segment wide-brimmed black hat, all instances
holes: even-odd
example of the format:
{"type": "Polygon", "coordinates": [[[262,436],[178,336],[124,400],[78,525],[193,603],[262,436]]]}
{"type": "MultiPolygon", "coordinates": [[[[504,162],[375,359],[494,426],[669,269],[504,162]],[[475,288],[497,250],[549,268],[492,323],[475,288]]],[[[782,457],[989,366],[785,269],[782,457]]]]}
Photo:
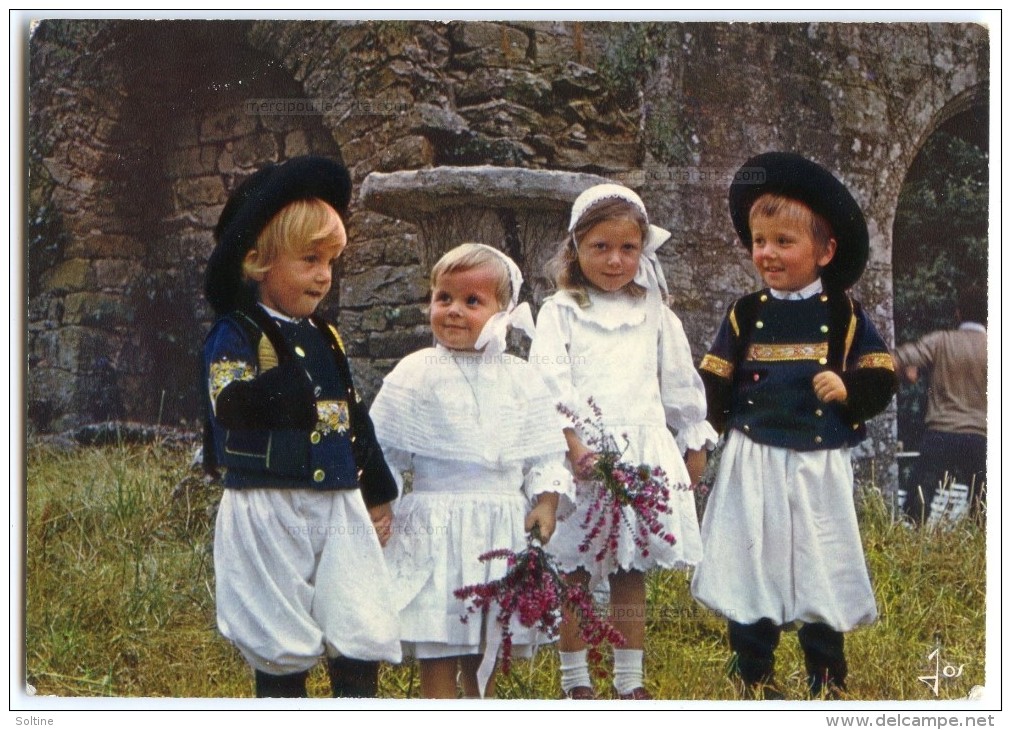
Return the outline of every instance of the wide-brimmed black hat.
{"type": "Polygon", "coordinates": [[[224,207],[214,231],[216,245],[209,259],[205,280],[205,296],[217,314],[225,314],[239,307],[253,304],[253,289],[242,280],[242,264],[248,251],[255,245],[257,237],[275,215],[287,205],[295,201],[317,198],[329,204],[344,218],[350,201],[352,185],[349,173],[344,165],[334,160],[317,156],[295,157],[281,164],[272,164],[257,171],[236,188],[224,207]]]}
{"type": "Polygon", "coordinates": [[[742,244],[750,251],[752,246],[749,218],[751,207],[757,198],[766,193],[777,193],[804,203],[828,222],[838,245],[834,257],[821,273],[823,285],[827,288],[842,290],[850,288],[862,275],[869,256],[869,236],[866,221],[859,205],[844,185],[825,168],[798,154],[781,152],[768,152],[749,159],[738,171],[730,187],[728,198],[732,221],[742,244]]]}

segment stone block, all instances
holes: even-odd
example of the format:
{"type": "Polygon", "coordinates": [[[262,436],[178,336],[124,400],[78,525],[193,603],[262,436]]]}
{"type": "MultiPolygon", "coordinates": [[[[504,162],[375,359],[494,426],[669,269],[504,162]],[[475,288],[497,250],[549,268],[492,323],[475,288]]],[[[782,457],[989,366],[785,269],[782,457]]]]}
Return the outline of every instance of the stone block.
{"type": "Polygon", "coordinates": [[[389,308],[385,312],[386,319],[392,327],[410,327],[429,324],[429,319],[427,303],[420,305],[405,305],[389,308]]]}
{"type": "Polygon", "coordinates": [[[585,148],[577,149],[558,147],[554,162],[560,168],[570,170],[582,170],[605,173],[626,171],[635,167],[642,156],[640,145],[634,141],[600,141],[592,140],[587,142],[585,148]]]}
{"type": "Polygon", "coordinates": [[[526,33],[501,23],[463,22],[451,24],[450,37],[452,46],[451,63],[454,68],[473,69],[482,66],[495,67],[528,65],[527,55],[531,41],[526,33]]]}
{"type": "Polygon", "coordinates": [[[84,258],[133,258],[142,256],[145,251],[143,242],[133,236],[109,233],[105,233],[101,230],[93,230],[86,235],[69,239],[66,255],[84,258]]]}
{"type": "Polygon", "coordinates": [[[310,150],[308,136],[304,130],[299,129],[291,132],[285,135],[283,147],[285,159],[303,155],[308,154],[310,150]]]}
{"type": "Polygon", "coordinates": [[[79,292],[66,295],[64,302],[64,308],[63,323],[67,325],[76,325],[106,329],[110,329],[126,325],[132,317],[121,296],[106,293],[84,292],[79,292]]]}
{"type": "MultiPolygon", "coordinates": [[[[420,103],[412,106],[406,121],[407,125],[411,132],[418,134],[458,134],[464,132],[467,128],[467,121],[459,114],[449,109],[426,103],[420,103]]],[[[459,104],[460,98],[458,93],[457,100],[459,104]]]]}
{"type": "Polygon", "coordinates": [[[217,175],[210,175],[200,177],[177,180],[174,185],[177,207],[185,210],[196,205],[210,205],[223,204],[227,199],[227,194],[221,177],[217,175]]]}
{"type": "Polygon", "coordinates": [[[435,161],[435,155],[432,143],[425,136],[412,136],[400,139],[385,149],[381,151],[374,169],[378,171],[387,172],[408,169],[414,169],[432,166],[435,161]]]}
{"type": "Polygon", "coordinates": [[[536,112],[522,106],[503,99],[499,99],[479,105],[461,108],[460,114],[469,120],[472,128],[490,136],[523,140],[534,130],[541,126],[541,116],[536,112]]]}
{"type": "Polygon", "coordinates": [[[94,282],[97,289],[102,290],[113,290],[124,291],[132,284],[143,271],[141,264],[129,259],[117,258],[113,259],[99,259],[94,261],[94,282]]]}
{"type": "Polygon", "coordinates": [[[386,330],[387,325],[387,320],[384,312],[384,308],[378,307],[374,307],[365,311],[361,319],[361,330],[369,332],[374,332],[386,330]]]}
{"type": "Polygon", "coordinates": [[[43,288],[50,291],[82,291],[94,285],[94,280],[91,262],[85,259],[77,258],[62,262],[48,272],[43,279],[43,288]]]}
{"type": "Polygon", "coordinates": [[[256,130],[258,123],[258,115],[254,113],[247,113],[246,109],[237,105],[236,107],[208,115],[200,122],[199,133],[199,139],[201,143],[226,141],[236,139],[252,133],[256,130]]]}
{"type": "Polygon", "coordinates": [[[52,332],[46,349],[50,354],[46,361],[48,365],[73,373],[93,370],[98,359],[108,359],[110,355],[109,333],[101,330],[75,326],[68,326],[52,332]]]}
{"type": "Polygon", "coordinates": [[[378,266],[360,274],[343,277],[340,284],[340,299],[342,307],[361,308],[379,305],[397,305],[407,302],[420,302],[426,298],[428,287],[425,275],[416,267],[402,267],[378,266]]]}
{"type": "Polygon", "coordinates": [[[427,328],[420,328],[414,331],[400,331],[377,333],[370,334],[368,343],[369,357],[374,358],[401,358],[415,351],[431,346],[433,341],[431,331],[427,328]]]}
{"type": "Polygon", "coordinates": [[[270,133],[259,133],[238,139],[231,143],[231,153],[236,165],[241,168],[259,168],[270,162],[276,162],[278,158],[278,145],[274,135],[270,133]]]}
{"type": "Polygon", "coordinates": [[[72,425],[78,425],[81,421],[80,415],[74,413],[71,405],[79,383],[68,371],[53,367],[42,366],[34,369],[30,372],[26,385],[26,399],[27,418],[39,431],[50,432],[59,430],[68,422],[72,425]]]}
{"type": "Polygon", "coordinates": [[[553,104],[552,85],[541,76],[526,70],[509,68],[479,68],[469,75],[459,87],[456,96],[457,104],[462,107],[474,105],[495,100],[508,100],[522,105],[540,109],[550,108],[553,104]]]}
{"type": "Polygon", "coordinates": [[[168,178],[205,176],[214,173],[217,169],[216,161],[218,154],[217,147],[213,145],[203,145],[174,150],[167,154],[165,160],[165,174],[168,178]]]}
{"type": "Polygon", "coordinates": [[[599,74],[593,69],[572,61],[567,61],[564,65],[561,73],[552,79],[551,90],[554,94],[556,99],[560,98],[570,98],[576,96],[591,96],[599,94],[601,88],[599,74]]]}

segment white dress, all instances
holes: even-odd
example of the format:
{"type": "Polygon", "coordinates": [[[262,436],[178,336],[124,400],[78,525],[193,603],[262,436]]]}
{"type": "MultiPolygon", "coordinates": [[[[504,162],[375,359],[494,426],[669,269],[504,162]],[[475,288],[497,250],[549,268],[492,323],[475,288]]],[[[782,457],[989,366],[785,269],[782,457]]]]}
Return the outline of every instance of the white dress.
{"type": "MultiPolygon", "coordinates": [[[[679,319],[662,302],[658,292],[650,289],[645,297],[636,299],[622,292],[612,293],[590,292],[590,307],[582,308],[567,292],[558,292],[546,300],[540,309],[529,361],[540,367],[555,398],[582,417],[592,415],[586,402],[591,396],[600,408],[605,429],[622,445],[622,435],[627,433],[630,444],[622,460],[664,468],[671,486],[670,513],[661,517],[664,528],[677,539],[673,547],[655,535],[650,538],[647,556],[637,547],[631,525],[637,520],[630,506],[625,508],[627,519],[622,526],[616,551],[609,551],[602,563],[593,559],[606,537],[603,533],[587,553],[578,551],[584,536],[581,526],[590,505],[588,486],[577,482],[577,510],[560,522],[549,548],[566,572],[582,567],[590,573],[592,587],[619,569],[644,571],[655,567],[674,568],[695,565],[703,555],[694,498],[682,454],[684,450],[712,447],[718,437],[706,420],[705,393],[679,319]]],[[[559,419],[558,428],[573,426],[567,419],[559,419]]],[[[585,444],[591,434],[578,433],[585,444]]]]}
{"type": "MultiPolygon", "coordinates": [[[[399,611],[404,652],[420,659],[483,653],[486,639],[480,615],[472,614],[465,624],[467,604],[453,595],[454,589],[498,579],[507,572],[506,560],[479,561],[480,554],[504,547],[518,552],[527,546],[524,520],[538,493],[556,492],[569,499],[572,493],[571,475],[564,463],[565,443],[554,416],[554,401],[536,371],[523,360],[505,354],[490,356],[452,351],[438,346],[407,355],[386,378],[370,412],[387,461],[398,480],[405,471],[412,475],[411,489],[395,503],[393,533],[385,551],[394,587],[394,604],[399,611]]],[[[514,655],[523,655],[527,646],[546,643],[546,638],[513,623],[514,655]]]]}

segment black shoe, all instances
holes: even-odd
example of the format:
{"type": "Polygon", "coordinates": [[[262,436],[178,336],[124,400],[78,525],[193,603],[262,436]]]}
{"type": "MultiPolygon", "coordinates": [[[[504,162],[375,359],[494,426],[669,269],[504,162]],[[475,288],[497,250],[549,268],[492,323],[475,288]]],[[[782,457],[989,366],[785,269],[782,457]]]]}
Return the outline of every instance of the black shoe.
{"type": "Polygon", "coordinates": [[[331,685],[333,698],[376,698],[378,693],[378,682],[379,662],[353,659],[341,656],[327,659],[327,667],[331,685]]]}
{"type": "Polygon", "coordinates": [[[255,692],[257,698],[307,698],[306,686],[308,671],[281,675],[273,675],[256,669],[255,674],[255,692]]]}

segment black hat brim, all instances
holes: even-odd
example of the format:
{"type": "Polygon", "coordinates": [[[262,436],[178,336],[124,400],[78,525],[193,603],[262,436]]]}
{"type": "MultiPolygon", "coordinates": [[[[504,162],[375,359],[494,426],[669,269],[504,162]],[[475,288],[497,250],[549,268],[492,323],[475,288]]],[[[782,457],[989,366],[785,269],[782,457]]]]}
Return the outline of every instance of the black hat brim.
{"type": "Polygon", "coordinates": [[[738,171],[730,187],[728,199],[732,221],[742,245],[750,251],[752,246],[749,218],[751,208],[756,199],[766,193],[776,193],[804,203],[828,222],[832,229],[837,245],[834,257],[821,273],[823,285],[827,288],[842,290],[848,289],[860,278],[867,264],[869,253],[869,236],[865,218],[859,205],[845,186],[830,172],[816,163],[798,154],[781,152],[769,152],[752,157],[738,171]]]}
{"type": "Polygon", "coordinates": [[[317,156],[303,156],[261,169],[241,184],[226,203],[214,232],[217,243],[209,259],[205,280],[205,296],[218,315],[252,303],[252,290],[243,282],[241,272],[243,260],[261,232],[275,215],[291,202],[316,198],[321,199],[335,209],[342,218],[346,217],[352,189],[350,176],[345,166],[337,161],[317,156]]]}

